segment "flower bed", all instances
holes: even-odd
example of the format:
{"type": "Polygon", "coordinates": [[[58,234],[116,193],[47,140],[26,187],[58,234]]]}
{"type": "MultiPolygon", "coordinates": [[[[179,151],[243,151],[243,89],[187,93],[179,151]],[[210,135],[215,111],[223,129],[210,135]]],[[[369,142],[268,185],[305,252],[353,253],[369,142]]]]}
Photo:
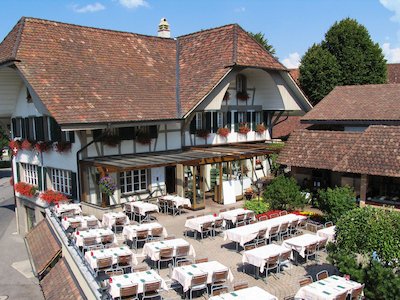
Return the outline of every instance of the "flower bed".
{"type": "Polygon", "coordinates": [[[38,187],[23,182],[19,182],[14,185],[14,190],[20,194],[28,197],[32,197],[36,194],[37,188],[38,187]]]}
{"type": "Polygon", "coordinates": [[[40,194],[40,198],[46,202],[50,204],[53,203],[57,203],[61,202],[66,201],[68,200],[67,196],[62,193],[56,191],[50,190],[46,190],[40,194]]]}

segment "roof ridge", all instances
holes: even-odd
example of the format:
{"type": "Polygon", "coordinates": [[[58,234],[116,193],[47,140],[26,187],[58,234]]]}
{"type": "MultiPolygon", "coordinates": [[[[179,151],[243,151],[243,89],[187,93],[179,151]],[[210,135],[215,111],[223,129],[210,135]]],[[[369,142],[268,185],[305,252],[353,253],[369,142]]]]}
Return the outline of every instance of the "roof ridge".
{"type": "Polygon", "coordinates": [[[172,38],[165,38],[156,36],[137,33],[133,32],[118,30],[102,28],[90,26],[76,24],[64,22],[57,21],[31,17],[23,17],[20,19],[24,18],[25,23],[26,22],[35,22],[39,23],[52,25],[53,24],[59,24],[75,28],[83,28],[94,31],[101,31],[112,34],[119,34],[134,35],[143,37],[156,39],[156,40],[173,42],[176,39],[172,38]]]}
{"type": "Polygon", "coordinates": [[[204,29],[190,33],[182,35],[176,37],[177,39],[194,35],[200,34],[205,32],[209,32],[215,30],[219,30],[225,27],[234,26],[239,24],[235,23],[231,23],[229,24],[228,24],[216,27],[205,29],[204,29]]]}
{"type": "Polygon", "coordinates": [[[20,27],[19,27],[15,42],[12,52],[13,57],[16,58],[19,49],[20,41],[21,43],[22,34],[25,24],[26,19],[25,17],[21,17],[21,18],[15,26],[18,26],[16,25],[20,24],[20,27]]]}
{"type": "Polygon", "coordinates": [[[340,85],[335,87],[335,89],[338,88],[356,88],[369,87],[378,86],[376,87],[387,86],[396,86],[400,87],[400,83],[372,83],[370,84],[364,84],[346,85],[340,85]]]}

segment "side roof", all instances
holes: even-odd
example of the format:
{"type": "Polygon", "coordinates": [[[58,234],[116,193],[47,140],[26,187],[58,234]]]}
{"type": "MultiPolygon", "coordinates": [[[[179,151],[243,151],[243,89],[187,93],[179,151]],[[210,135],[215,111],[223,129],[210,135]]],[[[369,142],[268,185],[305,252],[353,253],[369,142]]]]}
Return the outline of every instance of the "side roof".
{"type": "Polygon", "coordinates": [[[376,84],[374,85],[366,85],[340,86],[336,87],[308,113],[300,120],[305,123],[329,123],[336,122],[340,123],[355,122],[363,122],[367,123],[392,121],[390,122],[400,122],[400,84],[376,84]]]}
{"type": "Polygon", "coordinates": [[[228,25],[179,37],[175,40],[137,34],[81,26],[33,18],[22,18],[0,45],[0,65],[13,60],[18,70],[39,97],[47,109],[60,125],[84,123],[121,122],[173,119],[179,119],[206,97],[230,69],[235,66],[252,67],[276,70],[287,70],[277,60],[251,37],[238,24],[228,25]]]}

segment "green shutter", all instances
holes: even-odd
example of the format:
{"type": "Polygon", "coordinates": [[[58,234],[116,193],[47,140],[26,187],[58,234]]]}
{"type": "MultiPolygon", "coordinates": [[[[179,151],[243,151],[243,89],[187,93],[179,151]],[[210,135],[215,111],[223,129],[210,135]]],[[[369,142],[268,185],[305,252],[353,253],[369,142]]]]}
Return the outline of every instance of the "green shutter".
{"type": "Polygon", "coordinates": [[[232,124],[231,117],[231,111],[227,111],[229,112],[226,112],[226,118],[224,118],[224,122],[226,119],[226,125],[229,130],[231,130],[231,122],[232,124]]]}
{"type": "Polygon", "coordinates": [[[22,139],[28,138],[27,137],[25,122],[25,119],[23,118],[19,118],[21,122],[19,126],[19,121],[18,123],[17,121],[17,128],[19,127],[20,129],[20,134],[22,139]]]}
{"type": "Polygon", "coordinates": [[[252,114],[252,118],[251,123],[252,121],[252,127],[251,127],[254,132],[256,130],[256,126],[259,124],[256,124],[256,114],[260,113],[258,112],[253,112],[252,114]]]}
{"type": "Polygon", "coordinates": [[[195,134],[196,132],[196,115],[194,115],[192,120],[190,124],[190,128],[189,130],[190,134],[195,134]]]}
{"type": "Polygon", "coordinates": [[[70,131],[68,132],[69,136],[69,141],[70,143],[74,143],[75,141],[75,133],[74,131],[70,131]]]}
{"type": "Polygon", "coordinates": [[[30,125],[29,118],[24,118],[24,123],[25,137],[26,139],[31,140],[30,129],[30,125]]]}
{"type": "Polygon", "coordinates": [[[42,169],[42,167],[41,166],[37,166],[38,178],[38,187],[39,191],[43,191],[44,190],[43,187],[42,169]]]}
{"type": "Polygon", "coordinates": [[[50,123],[51,141],[54,142],[61,141],[61,129],[57,122],[56,122],[54,118],[52,118],[50,119],[50,123]]]}
{"type": "Polygon", "coordinates": [[[218,112],[216,111],[214,111],[212,116],[213,122],[213,131],[215,134],[218,130],[217,123],[217,118],[218,112]]]}
{"type": "Polygon", "coordinates": [[[210,132],[211,132],[211,112],[205,112],[205,126],[202,127],[210,132]]]}
{"type": "Polygon", "coordinates": [[[71,187],[72,189],[71,194],[73,199],[77,199],[77,191],[78,193],[77,188],[77,177],[75,172],[71,172],[71,187]]]}
{"type": "Polygon", "coordinates": [[[237,132],[238,132],[239,125],[238,122],[238,112],[236,112],[238,111],[234,112],[234,131],[237,132]]]}
{"type": "Polygon", "coordinates": [[[149,134],[150,138],[157,138],[158,136],[158,129],[157,127],[159,126],[155,125],[151,125],[153,126],[149,126],[149,134]]]}
{"type": "Polygon", "coordinates": [[[35,124],[36,140],[39,141],[44,141],[44,118],[42,117],[35,117],[34,120],[35,124]]]}
{"type": "Polygon", "coordinates": [[[43,190],[46,190],[47,188],[47,169],[46,167],[42,167],[43,171],[43,176],[42,180],[43,190]]]}
{"type": "Polygon", "coordinates": [[[15,138],[17,135],[17,124],[16,126],[17,122],[15,121],[18,121],[14,118],[12,118],[12,133],[13,133],[12,137],[15,138]]]}
{"type": "Polygon", "coordinates": [[[251,116],[251,112],[247,112],[246,115],[246,121],[248,124],[248,126],[251,130],[252,128],[252,123],[251,116]]]}
{"type": "Polygon", "coordinates": [[[16,178],[17,182],[14,183],[20,182],[20,163],[18,162],[16,162],[16,178]]]}

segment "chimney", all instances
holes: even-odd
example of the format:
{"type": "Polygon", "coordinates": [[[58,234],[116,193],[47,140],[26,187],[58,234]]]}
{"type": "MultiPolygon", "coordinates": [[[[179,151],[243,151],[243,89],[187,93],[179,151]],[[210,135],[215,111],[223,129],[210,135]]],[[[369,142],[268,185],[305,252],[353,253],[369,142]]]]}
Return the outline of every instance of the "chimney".
{"type": "Polygon", "coordinates": [[[166,38],[170,38],[171,36],[170,32],[170,28],[169,23],[168,23],[166,18],[162,18],[159,24],[158,29],[158,37],[166,38]]]}

